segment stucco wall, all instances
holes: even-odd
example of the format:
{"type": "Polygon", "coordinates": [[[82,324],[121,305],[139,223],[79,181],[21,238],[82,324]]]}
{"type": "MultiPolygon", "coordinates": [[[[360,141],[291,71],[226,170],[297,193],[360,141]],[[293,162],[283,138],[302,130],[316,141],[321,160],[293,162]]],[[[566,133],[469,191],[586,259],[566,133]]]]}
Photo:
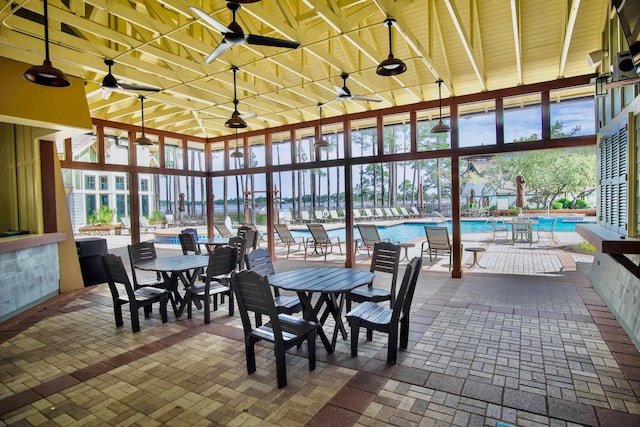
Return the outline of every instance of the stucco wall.
{"type": "MultiPolygon", "coordinates": [[[[609,255],[598,252],[595,257],[591,272],[591,281],[594,288],[605,302],[634,343],[640,350],[640,280],[619,264],[609,255]]],[[[640,260],[640,255],[629,256],[637,265],[640,260]]]]}

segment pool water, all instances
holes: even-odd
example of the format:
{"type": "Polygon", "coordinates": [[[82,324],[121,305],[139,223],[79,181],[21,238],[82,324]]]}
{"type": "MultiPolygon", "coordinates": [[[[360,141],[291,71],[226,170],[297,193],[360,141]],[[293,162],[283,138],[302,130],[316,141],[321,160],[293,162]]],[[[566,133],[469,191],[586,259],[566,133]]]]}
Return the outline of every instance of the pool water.
{"type": "MultiPolygon", "coordinates": [[[[446,226],[451,234],[452,232],[452,221],[445,221],[443,222],[434,222],[406,223],[389,226],[376,225],[381,238],[393,241],[405,242],[417,238],[426,237],[424,229],[424,225],[437,226],[446,226]]],[[[461,221],[461,233],[473,233],[492,232],[493,228],[491,222],[481,221],[461,221]]],[[[553,232],[575,232],[575,228],[576,222],[575,218],[558,218],[553,232]]],[[[533,224],[534,231],[538,229],[543,230],[550,230],[554,218],[538,217],[540,218],[529,218],[538,222],[538,224],[533,224]]],[[[340,228],[326,231],[330,237],[337,236],[343,241],[345,240],[345,228],[340,228]]],[[[293,235],[308,237],[312,235],[307,231],[297,231],[292,231],[293,235]]],[[[591,218],[582,220],[578,223],[590,223],[591,218]]],[[[355,238],[359,238],[359,234],[356,227],[354,232],[355,238]]],[[[595,217],[591,221],[595,223],[595,217]]],[[[498,226],[501,223],[497,221],[498,226]]]]}

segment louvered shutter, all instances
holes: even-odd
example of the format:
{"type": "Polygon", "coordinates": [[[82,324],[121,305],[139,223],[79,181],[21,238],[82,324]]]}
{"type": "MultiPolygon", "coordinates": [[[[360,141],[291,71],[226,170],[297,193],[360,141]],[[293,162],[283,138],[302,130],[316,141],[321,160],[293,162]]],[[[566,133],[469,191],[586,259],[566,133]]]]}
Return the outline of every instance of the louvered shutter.
{"type": "Polygon", "coordinates": [[[599,181],[600,185],[599,198],[600,225],[618,233],[627,235],[628,203],[628,148],[627,125],[623,125],[612,135],[605,136],[600,140],[599,155],[599,181]]]}

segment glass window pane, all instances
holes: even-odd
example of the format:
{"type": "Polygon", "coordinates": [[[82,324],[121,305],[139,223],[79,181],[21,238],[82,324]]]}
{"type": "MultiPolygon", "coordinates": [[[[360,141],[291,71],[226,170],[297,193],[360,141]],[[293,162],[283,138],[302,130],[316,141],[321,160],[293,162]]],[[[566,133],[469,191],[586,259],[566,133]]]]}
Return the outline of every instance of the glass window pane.
{"type": "Polygon", "coordinates": [[[402,115],[384,116],[383,140],[384,154],[390,154],[410,152],[411,144],[411,135],[409,123],[409,114],[400,114],[402,115]]]}
{"type": "Polygon", "coordinates": [[[504,113],[504,142],[509,143],[527,141],[540,140],[542,136],[542,121],[541,98],[539,93],[522,96],[505,98],[503,103],[504,113]]]}
{"type": "Polygon", "coordinates": [[[320,149],[321,153],[319,160],[341,159],[344,158],[344,145],[343,122],[323,125],[322,133],[323,132],[322,138],[327,141],[329,145],[320,149]]]}
{"type": "Polygon", "coordinates": [[[65,141],[63,140],[57,140],[56,143],[56,150],[59,160],[66,160],[65,147],[65,141]]]}
{"type": "Polygon", "coordinates": [[[205,169],[204,144],[197,142],[191,141],[187,143],[188,147],[188,157],[189,170],[194,171],[204,171],[205,169]]]}
{"type": "Polygon", "coordinates": [[[592,93],[584,95],[585,88],[580,88],[552,91],[550,94],[551,106],[550,104],[551,138],[553,139],[574,136],[592,135],[596,133],[595,126],[595,108],[593,92],[593,85],[587,89],[592,93]]]}
{"type": "MultiPolygon", "coordinates": [[[[417,151],[429,151],[450,148],[450,132],[446,133],[432,133],[431,130],[435,125],[439,123],[439,110],[425,110],[417,112],[417,151]]],[[[443,123],[449,125],[449,107],[443,107],[443,123]]]]}
{"type": "Polygon", "coordinates": [[[183,169],[183,141],[175,138],[166,137],[164,140],[165,167],[173,169],[183,169]]]}
{"type": "Polygon", "coordinates": [[[459,142],[459,147],[465,147],[491,145],[496,145],[496,127],[495,104],[494,100],[469,104],[463,104],[459,106],[459,118],[458,122],[459,142]]]}
{"type": "Polygon", "coordinates": [[[375,117],[370,119],[358,120],[351,122],[351,131],[352,157],[364,157],[377,155],[377,126],[375,117]]]}
{"type": "Polygon", "coordinates": [[[86,135],[82,135],[71,137],[72,153],[72,161],[98,163],[98,155],[97,148],[98,150],[97,137],[93,134],[86,135]]]}
{"type": "Polygon", "coordinates": [[[273,165],[286,165],[292,163],[291,153],[291,149],[290,132],[283,132],[279,133],[272,134],[272,161],[273,165]]]}
{"type": "Polygon", "coordinates": [[[314,147],[315,139],[315,132],[313,128],[305,128],[296,130],[296,163],[306,163],[315,161],[315,151],[314,147]]]}
{"type": "Polygon", "coordinates": [[[224,170],[225,166],[224,142],[219,142],[217,143],[213,143],[210,148],[211,152],[211,171],[217,171],[224,170]]]}
{"type": "Polygon", "coordinates": [[[146,137],[150,139],[153,143],[153,145],[147,146],[135,144],[137,160],[137,166],[152,167],[159,167],[159,139],[157,135],[150,134],[146,133],[146,137]]]}
{"type": "Polygon", "coordinates": [[[248,164],[249,167],[258,167],[266,165],[266,158],[264,137],[265,136],[261,135],[256,137],[249,137],[249,157],[251,160],[248,164]]]}
{"type": "Polygon", "coordinates": [[[120,129],[104,128],[104,139],[105,159],[105,163],[109,164],[128,165],[129,163],[129,147],[128,132],[120,129]]]}

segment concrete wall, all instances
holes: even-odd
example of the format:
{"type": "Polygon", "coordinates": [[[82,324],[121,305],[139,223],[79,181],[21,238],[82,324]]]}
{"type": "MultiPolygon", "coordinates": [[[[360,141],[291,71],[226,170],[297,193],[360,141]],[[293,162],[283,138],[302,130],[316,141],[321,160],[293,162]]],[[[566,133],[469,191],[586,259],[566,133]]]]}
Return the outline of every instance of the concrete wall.
{"type": "MultiPolygon", "coordinates": [[[[618,320],[620,324],[640,350],[640,280],[616,262],[611,256],[598,252],[595,257],[591,272],[591,279],[592,285],[618,320]]],[[[640,256],[636,255],[629,256],[637,265],[640,261],[640,256]]]]}
{"type": "Polygon", "coordinates": [[[0,253],[0,295],[0,322],[5,320],[59,293],[58,242],[4,253],[0,253]]]}

